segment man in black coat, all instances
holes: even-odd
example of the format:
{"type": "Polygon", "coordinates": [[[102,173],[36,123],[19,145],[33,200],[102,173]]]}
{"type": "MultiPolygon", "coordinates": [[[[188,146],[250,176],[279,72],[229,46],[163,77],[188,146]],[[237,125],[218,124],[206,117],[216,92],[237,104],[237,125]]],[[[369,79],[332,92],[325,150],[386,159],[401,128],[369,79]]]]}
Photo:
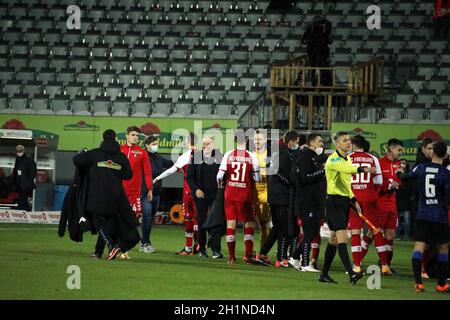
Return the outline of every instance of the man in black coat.
{"type": "MultiPolygon", "coordinates": [[[[137,225],[137,221],[128,202],[122,186],[122,179],[128,180],[132,178],[132,172],[130,164],[127,158],[120,150],[120,146],[115,140],[116,135],[113,130],[108,129],[103,134],[103,141],[99,148],[88,151],[84,150],[74,156],[73,163],[80,168],[90,168],[89,185],[89,192],[87,200],[86,209],[93,213],[93,224],[98,231],[101,239],[108,246],[109,250],[108,261],[113,259],[122,251],[117,240],[125,233],[124,229],[134,229],[137,225]]],[[[98,250],[101,245],[98,240],[96,250],[98,250]]],[[[101,255],[100,251],[96,253],[101,255]]],[[[124,251],[128,249],[122,248],[124,251]]]]}
{"type": "Polygon", "coordinates": [[[276,241],[278,241],[278,245],[276,267],[288,267],[287,257],[288,239],[288,221],[289,217],[288,212],[290,197],[290,189],[289,176],[292,160],[292,155],[299,147],[299,138],[297,132],[293,131],[287,131],[283,139],[283,143],[280,143],[278,156],[275,152],[268,172],[269,179],[268,184],[268,201],[270,205],[273,226],[266,242],[264,246],[257,255],[255,260],[260,263],[267,265],[272,264],[267,255],[276,241]]]}
{"type": "Polygon", "coordinates": [[[323,198],[320,192],[322,183],[325,178],[325,171],[322,165],[318,165],[318,158],[322,153],[324,144],[320,134],[310,133],[306,140],[306,145],[298,159],[293,170],[294,178],[296,181],[296,212],[299,212],[301,217],[303,230],[303,238],[302,243],[298,246],[293,255],[293,260],[291,263],[296,269],[300,269],[299,261],[301,253],[302,257],[301,269],[304,271],[319,272],[309,262],[312,241],[320,232],[320,220],[322,215],[321,204],[323,198]]]}
{"type": "Polygon", "coordinates": [[[12,174],[12,181],[14,189],[19,193],[18,206],[18,210],[22,210],[31,211],[31,207],[29,203],[28,198],[32,196],[33,189],[37,188],[34,181],[35,180],[37,171],[36,164],[34,160],[25,154],[25,149],[23,145],[16,145],[16,156],[14,168],[12,174]]]}
{"type": "MultiPolygon", "coordinates": [[[[220,151],[214,148],[214,142],[212,138],[207,136],[203,140],[203,151],[195,151],[187,171],[187,181],[191,190],[192,199],[194,199],[197,211],[198,234],[199,254],[199,258],[207,258],[206,247],[206,235],[205,222],[217,195],[218,189],[216,178],[222,158],[220,151]]],[[[208,242],[213,252],[213,258],[222,258],[220,243],[220,235],[214,232],[214,237],[210,231],[210,238],[208,242]]]]}

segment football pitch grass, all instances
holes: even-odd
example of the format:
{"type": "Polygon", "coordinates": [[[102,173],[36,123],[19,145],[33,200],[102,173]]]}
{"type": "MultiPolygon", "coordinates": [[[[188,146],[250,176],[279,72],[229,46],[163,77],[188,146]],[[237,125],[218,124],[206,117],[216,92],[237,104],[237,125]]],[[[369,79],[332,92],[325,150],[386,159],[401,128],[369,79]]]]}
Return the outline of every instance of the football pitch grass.
{"type": "MultiPolygon", "coordinates": [[[[184,246],[184,229],[180,226],[156,225],[152,232],[152,241],[157,252],[152,254],[139,253],[137,246],[130,252],[131,260],[121,260],[107,261],[104,256],[101,260],[93,260],[90,256],[97,238],[86,232],[82,243],[74,243],[67,236],[58,239],[56,226],[47,225],[13,224],[0,224],[0,247],[2,254],[0,260],[0,299],[144,299],[148,300],[167,299],[284,299],[399,299],[403,300],[422,299],[450,299],[450,295],[434,292],[435,280],[424,280],[427,292],[418,294],[413,291],[413,279],[410,259],[413,243],[400,241],[395,242],[395,253],[393,266],[399,274],[391,277],[381,276],[381,289],[368,290],[367,285],[368,274],[354,286],[350,285],[337,254],[329,274],[340,284],[336,285],[319,283],[317,273],[304,273],[291,268],[280,269],[258,265],[248,265],[242,262],[244,245],[242,231],[237,232],[237,252],[238,264],[229,266],[226,259],[201,259],[197,256],[180,256],[173,254],[184,246]],[[66,283],[71,274],[65,273],[70,265],[79,266],[81,274],[81,290],[68,290],[66,283]]],[[[366,266],[378,262],[373,245],[366,259],[366,266]]],[[[321,264],[326,241],[322,242],[319,266],[321,264]]],[[[224,239],[221,246],[226,257],[226,245],[224,239]]],[[[274,248],[270,254],[272,259],[274,255],[274,248]]],[[[259,250],[259,240],[255,246],[259,250]]]]}

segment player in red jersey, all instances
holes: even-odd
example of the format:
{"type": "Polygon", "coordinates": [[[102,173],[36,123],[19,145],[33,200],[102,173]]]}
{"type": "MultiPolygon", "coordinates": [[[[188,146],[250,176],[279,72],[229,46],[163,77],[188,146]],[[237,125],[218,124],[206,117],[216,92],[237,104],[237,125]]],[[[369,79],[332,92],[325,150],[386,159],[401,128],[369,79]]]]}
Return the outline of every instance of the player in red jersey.
{"type": "Polygon", "coordinates": [[[260,181],[260,171],[258,161],[256,156],[246,150],[246,146],[247,138],[242,130],[237,130],[235,135],[236,149],[227,152],[224,156],[217,175],[217,181],[220,187],[226,172],[227,174],[224,197],[224,206],[227,223],[226,238],[229,254],[229,264],[236,264],[235,249],[235,237],[236,221],[244,222],[244,229],[245,251],[244,262],[251,263],[252,260],[255,213],[253,203],[253,191],[254,183],[260,181]]]}
{"type": "MultiPolygon", "coordinates": [[[[136,126],[129,126],[126,131],[126,143],[121,146],[121,152],[125,154],[130,163],[133,174],[132,179],[123,181],[122,184],[131,206],[137,218],[140,218],[142,215],[141,198],[142,176],[144,173],[145,181],[148,189],[147,198],[150,202],[153,198],[152,189],[152,171],[150,161],[148,157],[147,151],[146,151],[137,145],[138,139],[141,132],[140,128],[136,126]]],[[[123,259],[129,259],[128,253],[124,252],[119,257],[123,259]]]]}
{"type": "Polygon", "coordinates": [[[136,126],[129,126],[126,131],[126,143],[121,146],[121,152],[125,154],[129,161],[133,172],[133,176],[131,180],[123,180],[123,186],[133,210],[138,218],[142,215],[141,205],[140,196],[141,198],[142,175],[143,173],[148,190],[147,198],[150,202],[152,199],[152,180],[151,165],[146,151],[137,145],[139,135],[142,131],[136,126]]]}
{"type": "MultiPolygon", "coordinates": [[[[364,167],[372,167],[376,168],[376,172],[373,176],[371,173],[361,173],[353,175],[351,181],[352,190],[361,206],[364,216],[378,228],[380,227],[380,216],[378,211],[377,198],[377,188],[380,188],[383,181],[381,169],[378,159],[374,156],[364,151],[366,141],[363,136],[358,135],[352,138],[352,148],[353,152],[349,156],[352,160],[353,165],[364,167]]],[[[349,225],[352,235],[352,253],[354,264],[354,272],[361,272],[362,253],[361,240],[361,230],[363,226],[363,221],[359,215],[352,209],[350,209],[349,225]]],[[[382,264],[382,274],[391,274],[388,266],[385,242],[382,233],[375,234],[375,241],[376,249],[382,264]]]]}
{"type": "Polygon", "coordinates": [[[194,133],[190,133],[186,136],[185,143],[188,150],[179,157],[173,166],[162,173],[154,179],[154,184],[182,169],[184,178],[183,195],[183,209],[185,229],[185,239],[186,237],[185,247],[177,253],[181,255],[190,255],[194,254],[193,243],[198,227],[196,221],[196,210],[195,203],[191,195],[191,191],[188,183],[186,177],[187,170],[192,158],[193,152],[196,148],[197,137],[194,133]]]}
{"type": "MultiPolygon", "coordinates": [[[[386,155],[379,160],[382,172],[383,182],[378,193],[378,203],[380,218],[380,227],[384,230],[384,234],[388,265],[390,266],[393,258],[393,242],[395,235],[395,230],[397,225],[398,213],[397,215],[396,196],[395,192],[400,186],[401,182],[397,175],[398,172],[402,171],[400,159],[403,153],[403,142],[395,138],[388,141],[388,149],[386,155]]],[[[370,232],[368,234],[364,235],[362,243],[363,250],[362,255],[363,259],[367,251],[367,245],[371,243],[373,236],[370,232]]]]}

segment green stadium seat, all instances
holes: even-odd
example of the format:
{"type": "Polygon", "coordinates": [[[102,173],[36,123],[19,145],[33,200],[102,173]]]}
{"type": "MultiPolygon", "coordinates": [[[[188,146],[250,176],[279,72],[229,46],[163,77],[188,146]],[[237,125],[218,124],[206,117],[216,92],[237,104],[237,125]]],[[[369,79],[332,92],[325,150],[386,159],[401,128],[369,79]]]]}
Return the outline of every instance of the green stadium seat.
{"type": "Polygon", "coordinates": [[[181,118],[188,117],[192,116],[193,107],[192,100],[178,100],[174,105],[173,113],[169,116],[174,117],[179,117],[181,118]]]}
{"type": "Polygon", "coordinates": [[[116,100],[120,97],[122,96],[122,92],[124,91],[122,84],[118,83],[109,83],[111,84],[107,85],[105,89],[106,93],[107,96],[111,97],[111,101],[115,101],[116,100]]]}
{"type": "Polygon", "coordinates": [[[115,100],[112,104],[112,116],[117,116],[122,117],[129,116],[130,114],[131,102],[129,98],[121,97],[119,97],[115,99],[115,100]]]}
{"type": "Polygon", "coordinates": [[[4,93],[10,98],[14,95],[18,93],[19,93],[20,87],[22,84],[20,81],[16,80],[8,80],[8,81],[4,83],[3,88],[4,93]]]}
{"type": "Polygon", "coordinates": [[[234,107],[233,105],[233,101],[229,100],[221,100],[217,102],[214,107],[215,111],[215,115],[220,118],[230,118],[232,115],[232,111],[234,107]]]}
{"type": "Polygon", "coordinates": [[[30,98],[37,95],[41,92],[42,88],[42,84],[40,82],[36,81],[27,81],[23,86],[23,90],[25,91],[22,93],[28,96],[28,98],[30,98]]]}
{"type": "Polygon", "coordinates": [[[35,114],[42,114],[51,115],[55,112],[51,109],[48,95],[37,95],[30,99],[31,108],[35,114]]]}
{"type": "Polygon", "coordinates": [[[154,102],[158,100],[164,90],[164,86],[162,85],[158,85],[154,84],[150,86],[149,86],[147,90],[146,89],[147,97],[150,99],[154,102]]]}
{"type": "Polygon", "coordinates": [[[4,83],[8,81],[12,80],[15,72],[14,68],[1,66],[0,69],[0,83],[4,83]]]}
{"type": "Polygon", "coordinates": [[[29,10],[29,16],[34,17],[34,18],[36,21],[40,21],[40,19],[47,16],[47,12],[48,8],[44,3],[40,4],[34,4],[29,10]]]}
{"type": "Polygon", "coordinates": [[[81,95],[81,94],[83,91],[83,83],[74,81],[73,81],[62,87],[65,94],[71,98],[69,99],[74,99],[77,95],[81,95]]]}
{"type": "Polygon", "coordinates": [[[28,101],[28,95],[22,94],[14,94],[14,95],[10,100],[10,108],[21,114],[28,114],[34,112],[29,108],[28,101]]]}
{"type": "Polygon", "coordinates": [[[17,79],[21,79],[19,80],[23,83],[31,82],[37,79],[36,69],[32,68],[23,68],[17,72],[17,79]]]}
{"type": "Polygon", "coordinates": [[[171,100],[165,99],[158,99],[154,104],[154,109],[152,113],[152,117],[165,117],[169,116],[172,112],[172,104],[171,100]]]}
{"type": "Polygon", "coordinates": [[[186,73],[184,72],[179,76],[178,81],[179,84],[184,86],[186,90],[188,87],[191,86],[193,82],[197,77],[197,74],[195,73],[186,73]]]}
{"type": "Polygon", "coordinates": [[[47,55],[51,52],[48,51],[49,47],[49,43],[47,42],[35,42],[31,47],[31,52],[33,56],[42,55],[47,55]]]}
{"type": "Polygon", "coordinates": [[[198,100],[196,104],[194,106],[195,114],[203,118],[209,118],[211,115],[211,109],[213,105],[213,100],[201,99],[202,100],[198,100]]]}
{"type": "Polygon", "coordinates": [[[56,42],[51,48],[51,55],[56,56],[64,57],[68,56],[69,52],[69,48],[67,44],[63,42],[56,42]]]}
{"type": "Polygon", "coordinates": [[[176,73],[174,72],[162,72],[159,77],[159,84],[163,85],[165,89],[169,88],[174,82],[176,78],[176,73]]]}
{"type": "Polygon", "coordinates": [[[96,116],[110,116],[110,107],[111,103],[110,101],[110,97],[104,96],[97,96],[92,103],[92,107],[93,115],[96,116]]]}
{"type": "Polygon", "coordinates": [[[140,97],[144,97],[144,86],[141,84],[130,84],[126,89],[126,96],[132,99],[130,100],[133,102],[139,98],[140,97]]]}
{"type": "Polygon", "coordinates": [[[151,105],[151,99],[147,98],[139,98],[133,103],[132,108],[133,109],[132,116],[135,117],[148,117],[151,105]]]}

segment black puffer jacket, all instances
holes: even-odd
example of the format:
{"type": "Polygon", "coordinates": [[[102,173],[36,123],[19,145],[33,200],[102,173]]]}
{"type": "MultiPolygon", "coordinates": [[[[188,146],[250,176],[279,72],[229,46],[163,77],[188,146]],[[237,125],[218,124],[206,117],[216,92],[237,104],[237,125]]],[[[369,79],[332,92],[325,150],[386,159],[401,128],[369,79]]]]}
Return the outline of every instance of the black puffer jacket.
{"type": "Polygon", "coordinates": [[[104,140],[99,148],[88,151],[83,151],[77,154],[73,159],[74,163],[77,167],[83,168],[90,167],[89,180],[89,193],[87,201],[87,210],[97,214],[110,215],[118,214],[124,204],[125,193],[122,186],[122,180],[127,180],[131,179],[133,173],[129,162],[126,156],[120,150],[120,146],[116,141],[110,140],[104,140]]]}
{"type": "Polygon", "coordinates": [[[296,200],[295,205],[297,213],[308,211],[320,212],[320,204],[323,200],[320,194],[322,184],[325,177],[325,171],[322,166],[318,162],[318,156],[315,151],[305,147],[293,167],[291,173],[294,176],[290,179],[296,181],[296,200]]]}
{"type": "Polygon", "coordinates": [[[285,144],[279,144],[279,151],[278,155],[274,153],[271,165],[268,171],[269,176],[268,183],[268,203],[272,205],[276,205],[289,206],[289,193],[290,186],[289,179],[289,175],[291,168],[292,157],[291,152],[285,144]]]}

